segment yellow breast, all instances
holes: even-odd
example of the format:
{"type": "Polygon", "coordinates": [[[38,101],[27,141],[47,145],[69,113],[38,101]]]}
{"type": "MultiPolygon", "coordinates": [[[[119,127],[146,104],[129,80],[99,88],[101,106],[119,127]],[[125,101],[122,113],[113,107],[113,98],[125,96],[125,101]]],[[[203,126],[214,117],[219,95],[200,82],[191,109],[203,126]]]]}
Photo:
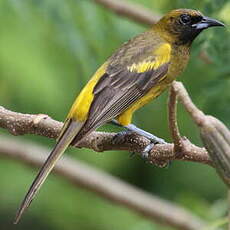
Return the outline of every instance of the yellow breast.
{"type": "Polygon", "coordinates": [[[131,123],[133,113],[137,110],[145,105],[158,96],[163,92],[166,87],[167,89],[168,84],[159,84],[154,87],[144,96],[131,105],[129,108],[120,115],[117,117],[117,121],[122,125],[125,126],[131,123]]]}

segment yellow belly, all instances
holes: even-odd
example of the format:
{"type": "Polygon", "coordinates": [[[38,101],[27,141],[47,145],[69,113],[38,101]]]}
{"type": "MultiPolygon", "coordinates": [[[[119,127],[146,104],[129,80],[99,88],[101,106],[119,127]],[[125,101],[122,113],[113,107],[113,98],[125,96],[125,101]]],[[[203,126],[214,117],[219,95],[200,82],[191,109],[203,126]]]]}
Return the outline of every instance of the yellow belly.
{"type": "Polygon", "coordinates": [[[145,105],[158,96],[167,88],[168,84],[163,83],[163,81],[159,84],[154,87],[144,96],[135,102],[125,111],[116,118],[119,123],[124,126],[125,126],[131,123],[133,113],[137,110],[145,105]]]}

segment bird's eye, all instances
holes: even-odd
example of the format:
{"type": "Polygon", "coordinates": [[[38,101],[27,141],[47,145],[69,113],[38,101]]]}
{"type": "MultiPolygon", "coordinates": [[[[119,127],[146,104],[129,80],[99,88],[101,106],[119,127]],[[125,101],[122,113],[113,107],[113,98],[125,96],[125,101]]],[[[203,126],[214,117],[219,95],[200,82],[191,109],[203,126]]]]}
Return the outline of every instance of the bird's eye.
{"type": "Polygon", "coordinates": [[[183,24],[189,24],[191,21],[191,16],[187,14],[184,14],[180,16],[180,20],[182,23],[183,24]]]}

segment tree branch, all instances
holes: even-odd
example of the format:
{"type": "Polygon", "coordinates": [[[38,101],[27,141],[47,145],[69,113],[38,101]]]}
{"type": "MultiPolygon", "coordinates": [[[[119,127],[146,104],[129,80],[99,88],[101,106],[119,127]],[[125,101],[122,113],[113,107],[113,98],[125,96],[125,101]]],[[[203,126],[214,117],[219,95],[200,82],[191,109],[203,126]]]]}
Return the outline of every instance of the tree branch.
{"type": "MultiPolygon", "coordinates": [[[[14,135],[34,134],[43,136],[51,138],[57,138],[60,132],[63,123],[56,121],[52,119],[46,115],[41,114],[35,115],[18,113],[10,111],[0,106],[0,127],[4,128],[14,135]]],[[[131,152],[141,153],[150,142],[147,138],[138,135],[134,133],[129,133],[114,143],[113,139],[117,133],[93,132],[81,141],[77,147],[81,147],[90,148],[95,151],[100,152],[108,150],[125,150],[131,152]]],[[[151,151],[147,160],[151,163],[155,164],[160,165],[160,162],[171,160],[181,160],[197,162],[212,165],[211,161],[205,149],[194,145],[186,139],[182,141],[182,149],[179,155],[174,150],[174,144],[155,145],[151,151]]]]}
{"type": "MultiPolygon", "coordinates": [[[[74,160],[66,156],[57,163],[54,169],[54,173],[62,177],[76,186],[79,186],[94,192],[103,197],[115,203],[120,204],[146,217],[155,222],[174,227],[177,229],[186,230],[196,230],[204,227],[204,223],[197,217],[188,212],[183,208],[154,196],[139,189],[103,172],[88,166],[78,161],[74,160]]],[[[41,166],[44,162],[47,156],[47,154],[51,150],[22,141],[8,139],[10,138],[1,137],[0,142],[0,156],[15,159],[25,164],[33,167],[41,166]]]]}
{"type": "MultiPolygon", "coordinates": [[[[71,166],[71,160],[64,169],[60,166],[60,172],[57,165],[57,172],[66,177],[71,181],[77,184],[92,190],[112,201],[125,205],[143,215],[159,222],[165,222],[180,229],[197,229],[197,225],[201,222],[194,221],[196,227],[191,226],[191,218],[188,224],[184,217],[183,212],[181,213],[172,207],[162,205],[162,203],[152,203],[149,197],[142,194],[142,192],[135,189],[124,187],[121,182],[120,188],[114,181],[114,185],[109,184],[114,178],[97,177],[96,171],[90,174],[95,176],[90,179],[78,172],[79,178],[74,177],[75,167],[82,171],[82,165],[71,166]],[[168,217],[166,209],[177,216],[168,217]],[[108,181],[109,186],[103,185],[108,181]],[[157,206],[157,211],[152,209],[157,206]],[[182,219],[178,218],[177,213],[182,219]],[[120,189],[116,190],[117,186],[120,189]],[[100,181],[98,188],[98,181],[100,181]]],[[[51,138],[56,138],[60,132],[63,123],[54,120],[47,116],[42,114],[34,115],[18,113],[10,111],[0,106],[0,127],[4,128],[14,135],[33,134],[44,136],[51,138]]],[[[225,142],[229,142],[229,130],[221,122],[214,118],[203,114],[192,102],[185,89],[181,83],[177,82],[173,82],[171,92],[171,98],[169,104],[171,104],[170,113],[172,117],[170,117],[171,127],[176,129],[173,131],[176,138],[180,136],[176,121],[176,96],[181,102],[192,117],[198,126],[202,128],[210,126],[204,124],[214,124],[217,131],[222,135],[222,139],[224,138],[225,142]]],[[[114,143],[115,133],[93,132],[82,140],[76,147],[84,147],[91,148],[99,152],[109,150],[124,150],[141,153],[150,142],[149,140],[134,133],[129,133],[114,143]]],[[[194,145],[187,138],[180,138],[180,154],[176,152],[173,144],[155,145],[151,151],[147,160],[151,163],[158,164],[167,160],[184,160],[198,162],[213,165],[213,163],[210,159],[206,150],[194,145]]],[[[12,156],[33,165],[42,164],[43,161],[36,158],[40,150],[29,148],[29,152],[35,152],[37,155],[26,155],[30,153],[25,153],[25,143],[22,150],[18,144],[12,145],[12,140],[5,145],[2,139],[0,142],[0,152],[4,152],[6,156],[12,156]]]]}
{"type": "Polygon", "coordinates": [[[93,0],[97,3],[103,6],[117,14],[128,18],[136,22],[148,25],[152,25],[158,21],[161,16],[159,14],[155,13],[154,13],[150,10],[146,8],[141,5],[127,2],[128,1],[114,0],[93,0]]]}
{"type": "Polygon", "coordinates": [[[184,106],[187,111],[190,115],[195,123],[199,127],[201,139],[209,154],[209,155],[212,160],[213,164],[217,171],[219,175],[229,188],[230,186],[230,131],[221,121],[214,117],[209,115],[205,115],[202,111],[197,108],[190,98],[185,88],[182,83],[178,82],[172,82],[172,89],[176,94],[180,101],[184,106]]]}

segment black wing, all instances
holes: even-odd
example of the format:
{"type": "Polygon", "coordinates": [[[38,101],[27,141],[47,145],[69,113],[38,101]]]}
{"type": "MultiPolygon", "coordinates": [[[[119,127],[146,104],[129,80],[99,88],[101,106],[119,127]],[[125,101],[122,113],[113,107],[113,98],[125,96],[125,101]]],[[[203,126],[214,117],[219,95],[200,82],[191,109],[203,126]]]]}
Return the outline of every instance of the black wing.
{"type": "Polygon", "coordinates": [[[84,130],[87,132],[98,127],[103,124],[113,119],[119,115],[132,105],[133,103],[142,97],[163,78],[167,74],[169,63],[161,65],[158,69],[149,70],[143,73],[131,72],[128,69],[119,71],[115,73],[111,74],[105,73],[100,79],[94,88],[93,95],[94,93],[94,99],[90,108],[89,115],[87,120],[84,126],[84,130]]]}

